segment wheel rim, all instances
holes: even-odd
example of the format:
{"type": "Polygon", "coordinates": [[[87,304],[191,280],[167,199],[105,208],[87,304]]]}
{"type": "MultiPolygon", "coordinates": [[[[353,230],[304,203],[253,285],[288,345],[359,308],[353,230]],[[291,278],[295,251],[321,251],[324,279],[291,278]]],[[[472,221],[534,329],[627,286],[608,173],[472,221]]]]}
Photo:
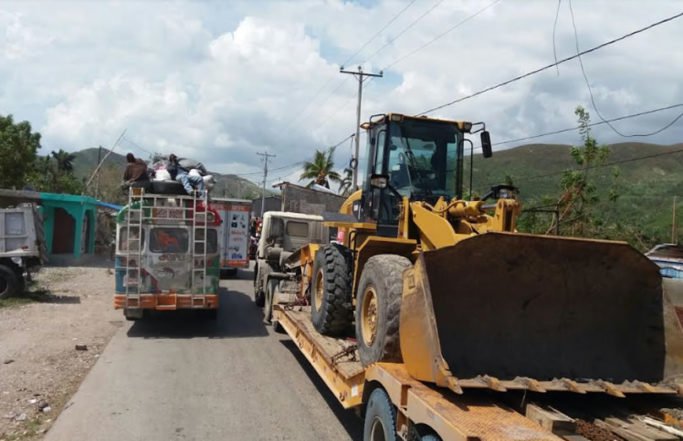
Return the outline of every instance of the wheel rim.
{"type": "Polygon", "coordinates": [[[370,441],[386,441],[385,430],[382,421],[378,416],[373,419],[372,426],[370,432],[370,441]]]}
{"type": "Polygon", "coordinates": [[[363,303],[361,309],[361,328],[363,340],[366,346],[370,346],[373,344],[376,337],[377,328],[378,308],[377,294],[373,287],[368,287],[363,296],[363,303]]]}
{"type": "Polygon", "coordinates": [[[322,268],[318,272],[315,285],[314,300],[314,305],[316,310],[320,310],[323,302],[324,290],[324,274],[322,268]]]}

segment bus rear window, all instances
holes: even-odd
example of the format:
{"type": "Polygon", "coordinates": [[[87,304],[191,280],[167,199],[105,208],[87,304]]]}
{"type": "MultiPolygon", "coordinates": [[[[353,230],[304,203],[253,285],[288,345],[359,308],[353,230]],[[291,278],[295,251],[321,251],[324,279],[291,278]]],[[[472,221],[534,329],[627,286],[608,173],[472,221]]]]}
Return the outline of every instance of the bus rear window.
{"type": "Polygon", "coordinates": [[[188,250],[189,239],[187,230],[180,228],[153,228],[150,233],[150,238],[149,247],[151,252],[156,253],[186,253],[188,250]]]}

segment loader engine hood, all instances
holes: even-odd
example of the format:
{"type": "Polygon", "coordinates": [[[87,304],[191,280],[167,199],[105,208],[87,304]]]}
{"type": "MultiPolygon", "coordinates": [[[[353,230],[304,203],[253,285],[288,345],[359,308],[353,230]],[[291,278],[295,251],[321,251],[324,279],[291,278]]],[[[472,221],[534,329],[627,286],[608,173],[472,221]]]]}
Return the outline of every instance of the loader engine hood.
{"type": "Polygon", "coordinates": [[[647,390],[645,383],[657,384],[681,373],[682,336],[675,309],[663,291],[657,266],[626,243],[507,233],[487,233],[464,240],[453,246],[421,253],[414,268],[405,273],[400,335],[403,357],[409,371],[417,378],[451,386],[455,390],[469,384],[501,390],[519,383],[529,389],[572,390],[577,382],[602,390],[627,381],[647,390]]]}

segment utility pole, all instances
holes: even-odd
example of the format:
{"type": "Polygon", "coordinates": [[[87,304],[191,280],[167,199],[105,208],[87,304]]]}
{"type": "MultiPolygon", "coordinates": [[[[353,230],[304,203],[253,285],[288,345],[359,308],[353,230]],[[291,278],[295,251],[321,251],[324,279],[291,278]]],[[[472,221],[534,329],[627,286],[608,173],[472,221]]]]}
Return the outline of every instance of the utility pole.
{"type": "Polygon", "coordinates": [[[262,220],[263,218],[265,206],[265,193],[266,185],[268,170],[268,162],[269,158],[277,156],[276,155],[267,153],[267,151],[263,153],[257,153],[257,155],[264,157],[264,172],[262,186],[261,211],[260,216],[262,220]]]}
{"type": "Polygon", "coordinates": [[[357,116],[355,142],[355,152],[352,160],[353,176],[353,187],[352,191],[355,191],[357,187],[358,177],[359,140],[360,130],[361,109],[362,95],[362,88],[363,82],[367,80],[370,77],[383,77],[383,73],[381,70],[378,74],[366,72],[363,72],[362,66],[358,66],[358,71],[346,71],[342,65],[339,73],[349,74],[353,75],[358,81],[358,91],[357,116]]]}
{"type": "MultiPolygon", "coordinates": [[[[99,199],[99,193],[100,179],[100,175],[98,172],[97,179],[95,189],[95,199],[99,199]]],[[[102,145],[99,145],[98,150],[98,155],[97,164],[99,164],[101,160],[102,145]]]]}
{"type": "Polygon", "coordinates": [[[676,215],[676,208],[677,198],[675,195],[673,198],[672,223],[671,242],[671,243],[676,244],[678,244],[677,232],[676,215]]]}

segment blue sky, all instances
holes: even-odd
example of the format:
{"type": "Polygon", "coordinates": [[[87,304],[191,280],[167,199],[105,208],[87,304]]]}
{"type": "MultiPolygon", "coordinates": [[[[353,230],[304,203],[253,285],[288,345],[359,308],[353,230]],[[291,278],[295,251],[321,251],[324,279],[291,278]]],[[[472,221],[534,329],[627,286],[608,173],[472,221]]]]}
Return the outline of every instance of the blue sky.
{"type": "MultiPolygon", "coordinates": [[[[0,114],[13,114],[17,120],[28,120],[43,136],[43,150],[76,150],[99,145],[110,146],[125,128],[127,136],[116,149],[146,155],[150,152],[174,152],[202,160],[213,170],[256,177],[261,165],[255,152],[268,151],[276,155],[271,168],[284,167],[270,177],[292,179],[299,171],[295,163],[310,158],[314,149],[332,145],[354,131],[356,85],[351,77],[339,74],[339,66],[367,42],[366,47],[348,63],[347,69],[361,64],[368,70],[385,69],[385,77],[366,84],[362,116],[388,111],[416,113],[550,63],[554,45],[560,58],[576,52],[568,0],[561,1],[554,43],[553,27],[558,1],[531,0],[481,0],[385,0],[350,2],[335,0],[198,2],[172,1],[135,2],[130,0],[105,2],[30,1],[0,2],[0,114]],[[409,54],[488,5],[486,10],[414,54],[409,54]],[[393,18],[394,22],[372,40],[367,41],[393,18]]],[[[608,118],[683,102],[682,18],[582,58],[601,114],[608,118]]],[[[433,116],[487,122],[494,142],[574,126],[574,106],[584,105],[598,122],[578,62],[572,62],[437,112],[433,116]]],[[[681,3],[676,1],[610,1],[574,0],[572,4],[582,50],[681,11],[681,3]]],[[[675,118],[676,110],[618,123],[628,133],[651,131],[675,118]]],[[[683,121],[657,136],[637,139],[667,144],[683,141],[683,121]]],[[[601,126],[594,131],[601,142],[630,141],[601,126]]],[[[349,142],[338,147],[336,160],[340,169],[349,161],[349,142]]],[[[538,140],[542,142],[579,142],[575,132],[538,140]]]]}

